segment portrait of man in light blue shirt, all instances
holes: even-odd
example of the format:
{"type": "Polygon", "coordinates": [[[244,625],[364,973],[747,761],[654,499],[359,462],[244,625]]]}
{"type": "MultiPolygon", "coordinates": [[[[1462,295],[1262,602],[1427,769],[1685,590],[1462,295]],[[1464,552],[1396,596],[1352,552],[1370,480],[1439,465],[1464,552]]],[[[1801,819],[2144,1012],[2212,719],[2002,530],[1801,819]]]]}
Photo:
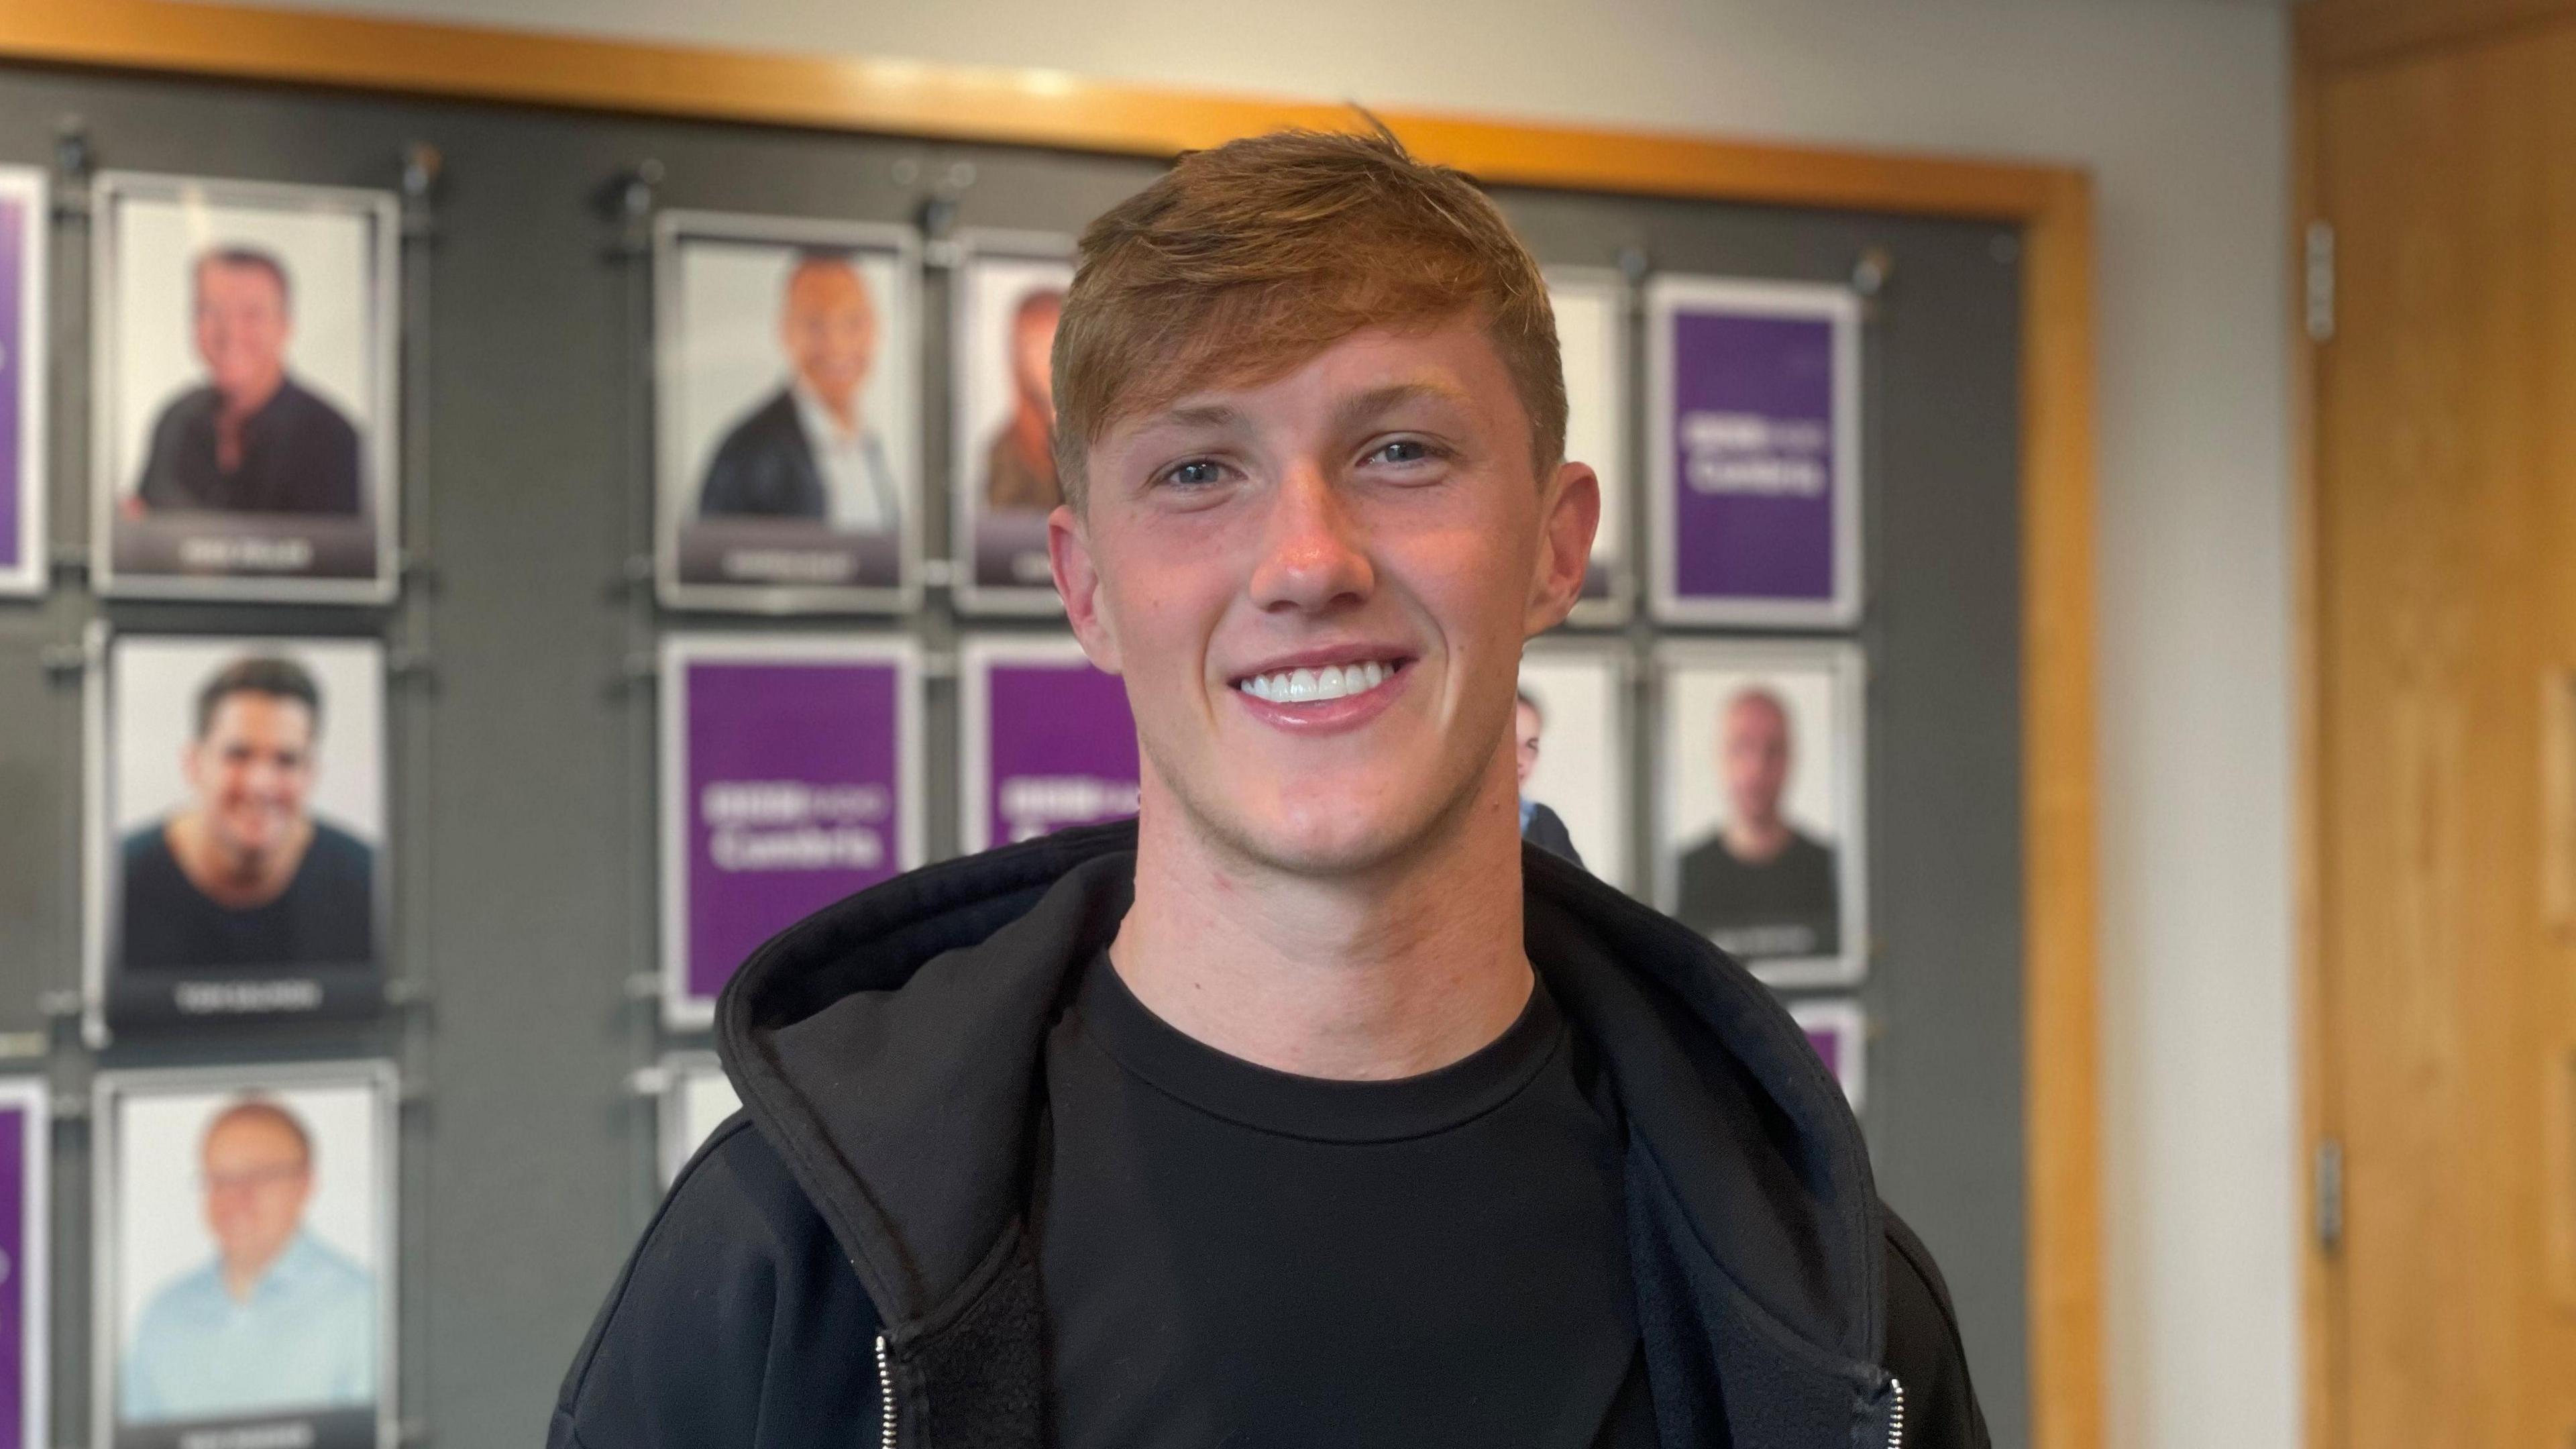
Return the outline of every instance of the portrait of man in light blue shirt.
{"type": "Polygon", "coordinates": [[[204,1219],[217,1244],[214,1259],[171,1280],[152,1295],[137,1321],[119,1376],[119,1418],[128,1423],[212,1420],[286,1411],[366,1407],[376,1393],[377,1328],[373,1274],[306,1230],[303,1218],[313,1190],[315,1162],[311,1133],[289,1109],[266,1098],[246,1097],[220,1111],[204,1133],[201,1150],[204,1219]]]}

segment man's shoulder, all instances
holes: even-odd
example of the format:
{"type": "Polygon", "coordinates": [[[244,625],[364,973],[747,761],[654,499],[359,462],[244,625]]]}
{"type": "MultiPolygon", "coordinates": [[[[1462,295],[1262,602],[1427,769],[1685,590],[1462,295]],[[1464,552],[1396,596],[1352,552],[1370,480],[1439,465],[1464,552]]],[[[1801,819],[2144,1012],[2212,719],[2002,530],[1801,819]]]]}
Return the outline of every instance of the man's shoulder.
{"type": "Polygon", "coordinates": [[[175,867],[175,857],[167,841],[165,819],[156,818],[126,834],[119,843],[120,863],[129,883],[139,874],[151,872],[165,865],[175,867]]]}
{"type": "Polygon", "coordinates": [[[282,412],[299,426],[310,428],[355,442],[356,426],[334,403],[290,375],[282,383],[279,396],[282,412]]]}
{"type": "Polygon", "coordinates": [[[354,877],[361,881],[371,879],[373,870],[374,847],[351,832],[316,816],[313,821],[315,836],[308,849],[309,857],[332,878],[354,877]]]}
{"type": "Polygon", "coordinates": [[[139,1344],[187,1329],[221,1311],[224,1298],[216,1265],[211,1261],[171,1278],[149,1295],[136,1321],[136,1340],[139,1344]]]}
{"type": "Polygon", "coordinates": [[[155,423],[156,430],[183,424],[193,419],[211,416],[219,400],[216,390],[211,385],[197,384],[186,388],[173,395],[163,403],[155,423]]]}
{"type": "Polygon", "coordinates": [[[718,461],[753,450],[763,450],[792,445],[803,437],[792,390],[782,387],[742,414],[728,427],[718,446],[718,461]]]}
{"type": "Polygon", "coordinates": [[[848,1423],[874,1410],[874,1375],[812,1377],[816,1367],[866,1361],[879,1319],[827,1226],[766,1137],[739,1113],[718,1128],[673,1184],[594,1323],[563,1384],[548,1442],[555,1446],[725,1446],[751,1443],[822,1444],[846,1437],[848,1423]]]}
{"type": "Polygon", "coordinates": [[[1963,1341],[1946,1283],[1927,1246],[1893,1211],[1883,1209],[1888,1310],[1885,1367],[1904,1385],[1910,1443],[1929,1449],[1990,1449],[1989,1433],[1973,1390],[1963,1341]]]}

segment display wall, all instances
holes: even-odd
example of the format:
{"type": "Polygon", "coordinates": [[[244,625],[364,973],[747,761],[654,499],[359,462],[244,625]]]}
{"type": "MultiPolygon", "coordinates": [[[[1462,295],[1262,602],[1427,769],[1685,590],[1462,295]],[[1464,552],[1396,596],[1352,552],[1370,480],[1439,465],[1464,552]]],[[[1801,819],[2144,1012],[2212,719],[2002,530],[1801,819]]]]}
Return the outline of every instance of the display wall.
{"type": "MultiPolygon", "coordinates": [[[[85,632],[371,637],[384,643],[389,1003],[376,1019],[103,1038],[96,1061],[113,1067],[381,1057],[402,1074],[395,1198],[399,1415],[442,1440],[498,1443],[528,1432],[661,1182],[655,1065],[703,1040],[666,997],[661,775],[675,636],[902,641],[924,660],[916,815],[932,859],[964,840],[959,669],[970,624],[932,566],[889,615],[745,618],[654,587],[672,514],[657,483],[655,220],[676,211],[864,223],[926,231],[913,348],[886,361],[913,381],[919,480],[906,502],[925,566],[949,560],[960,456],[951,381],[953,238],[971,229],[1062,235],[1154,174],[1138,160],[20,72],[0,77],[0,158],[48,164],[63,117],[76,115],[98,168],[404,191],[406,163],[419,182],[400,218],[400,566],[384,606],[97,598],[73,567],[37,602],[0,609],[0,784],[33,827],[0,843],[0,992],[16,993],[30,1023],[80,979],[84,779],[98,752],[82,704],[107,666],[85,632]]],[[[1825,285],[1850,298],[1858,526],[1846,607],[1811,619],[1633,617],[1568,633],[1621,665],[1627,887],[1651,895],[1657,764],[1673,640],[1708,652],[1794,623],[1866,660],[1853,696],[1869,747],[1844,773],[1868,830],[1838,832],[1866,861],[1866,925],[1819,983],[1858,984],[1870,1084],[1865,1116],[1884,1191],[1943,1255],[2000,1443],[2024,1442],[2017,462],[2017,238],[1991,225],[1507,191],[1504,207],[1550,266],[1624,271],[1640,324],[1651,278],[1672,274],[1825,285]],[[1863,258],[1883,284],[1852,290],[1863,258]]],[[[87,175],[58,177],[52,404],[56,540],[91,511],[87,175]]],[[[90,1300],[74,1272],[56,1290],[57,1402],[91,1401],[90,1300]]],[[[58,1265],[86,1233],[86,1132],[61,1133],[58,1265]]],[[[1042,617],[974,617],[974,636],[1061,637],[1042,617]]],[[[1650,509],[1630,506],[1627,560],[1651,558],[1650,509]]],[[[56,1082],[76,1090],[90,1059],[62,1043],[56,1082]]],[[[1630,374],[1646,375],[1648,329],[1629,328],[1630,374]]]]}

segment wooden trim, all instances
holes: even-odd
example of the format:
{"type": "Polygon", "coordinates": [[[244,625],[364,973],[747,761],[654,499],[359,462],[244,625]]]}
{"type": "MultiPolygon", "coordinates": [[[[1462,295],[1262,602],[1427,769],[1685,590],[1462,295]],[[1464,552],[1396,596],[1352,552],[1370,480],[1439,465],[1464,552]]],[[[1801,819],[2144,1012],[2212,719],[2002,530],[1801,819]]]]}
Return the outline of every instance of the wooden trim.
{"type": "Polygon", "coordinates": [[[2022,453],[2024,802],[2026,1173],[2033,1443],[2047,1449],[2098,1446],[2103,1435],[2101,1119],[2098,1074],[2098,813],[2094,674],[2095,610],[2093,207],[2089,181],[2071,175],[2025,231],[2022,453]]]}
{"type": "Polygon", "coordinates": [[[2298,8],[2294,21],[2301,62],[2327,70],[2385,61],[2416,52],[2484,41],[2526,27],[2576,19],[2576,0],[2323,0],[2298,8]]]}
{"type": "MultiPolygon", "coordinates": [[[[1752,203],[1989,219],[2025,227],[2022,446],[2026,1152],[2032,1413],[2040,1449],[2096,1449],[2103,1443],[2101,1126],[2097,1069],[2098,868],[2094,680],[2095,617],[2093,196],[2087,173],[2067,167],[1727,141],[1395,111],[1384,118],[1419,153],[1500,183],[1752,203]]],[[[0,59],[616,112],[1159,156],[1286,124],[1341,128],[1357,122],[1350,106],[1157,89],[1042,72],[955,68],[894,61],[784,57],[332,15],[136,0],[0,6],[0,59]]]]}

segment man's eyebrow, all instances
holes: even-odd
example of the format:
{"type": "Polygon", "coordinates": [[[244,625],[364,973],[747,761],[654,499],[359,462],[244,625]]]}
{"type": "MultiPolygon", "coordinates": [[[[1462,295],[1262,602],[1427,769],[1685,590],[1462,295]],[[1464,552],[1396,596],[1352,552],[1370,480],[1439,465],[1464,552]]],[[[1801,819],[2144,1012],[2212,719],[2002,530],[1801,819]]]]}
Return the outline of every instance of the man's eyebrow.
{"type": "Polygon", "coordinates": [[[1470,401],[1456,388],[1434,382],[1416,381],[1378,387],[1345,400],[1335,408],[1335,422],[1339,431],[1350,431],[1388,412],[1412,403],[1425,402],[1464,406],[1470,401]]]}

